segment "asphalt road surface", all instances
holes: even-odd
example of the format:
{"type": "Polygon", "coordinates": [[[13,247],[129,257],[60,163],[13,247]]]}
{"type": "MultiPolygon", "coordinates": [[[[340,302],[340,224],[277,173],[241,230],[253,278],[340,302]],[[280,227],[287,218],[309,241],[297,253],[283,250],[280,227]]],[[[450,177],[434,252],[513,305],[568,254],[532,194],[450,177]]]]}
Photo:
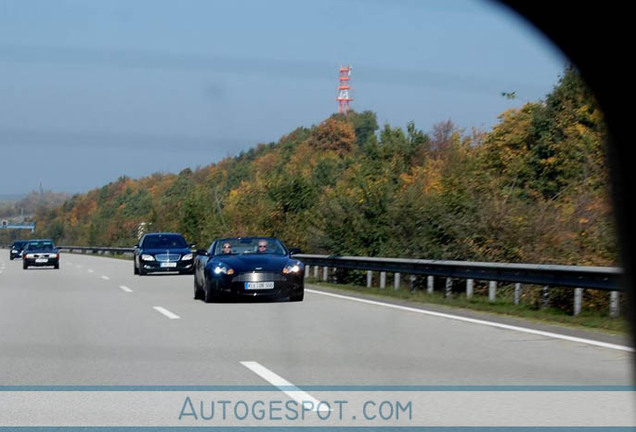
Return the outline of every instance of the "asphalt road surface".
{"type": "Polygon", "coordinates": [[[0,258],[0,380],[4,386],[55,385],[63,386],[146,385],[158,386],[211,385],[293,385],[303,389],[318,386],[620,386],[633,385],[631,349],[620,344],[597,344],[593,339],[568,340],[546,333],[530,333],[517,329],[435,315],[413,309],[368,302],[322,292],[309,285],[303,302],[229,302],[208,304],[193,299],[193,275],[133,275],[132,261],[62,253],[60,268],[31,268],[23,271],[20,260],[9,261],[8,253],[0,258]]]}

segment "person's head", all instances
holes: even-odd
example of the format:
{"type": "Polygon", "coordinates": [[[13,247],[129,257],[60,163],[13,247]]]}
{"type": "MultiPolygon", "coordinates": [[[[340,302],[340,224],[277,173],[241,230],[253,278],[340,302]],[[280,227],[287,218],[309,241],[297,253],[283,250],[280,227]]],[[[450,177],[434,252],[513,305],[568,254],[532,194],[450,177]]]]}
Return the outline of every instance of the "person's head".
{"type": "Polygon", "coordinates": [[[228,254],[232,252],[232,247],[230,243],[226,242],[222,244],[222,251],[224,254],[228,254]]]}
{"type": "Polygon", "coordinates": [[[258,245],[258,252],[266,252],[268,243],[266,240],[259,240],[258,245]]]}

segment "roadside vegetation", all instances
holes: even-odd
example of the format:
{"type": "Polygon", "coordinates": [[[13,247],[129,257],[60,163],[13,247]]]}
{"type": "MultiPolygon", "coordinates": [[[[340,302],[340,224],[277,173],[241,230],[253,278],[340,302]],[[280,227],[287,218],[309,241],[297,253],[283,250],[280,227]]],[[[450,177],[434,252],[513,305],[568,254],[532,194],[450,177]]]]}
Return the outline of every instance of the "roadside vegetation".
{"type": "MultiPolygon", "coordinates": [[[[600,109],[575,69],[567,68],[551,93],[543,101],[531,102],[503,113],[491,131],[460,130],[449,120],[438,124],[427,134],[411,123],[401,127],[378,125],[375,113],[368,111],[334,115],[312,127],[299,127],[276,142],[259,145],[237,156],[176,174],[158,173],[136,180],[124,176],[104,187],[70,197],[61,206],[42,208],[36,213],[38,236],[54,238],[58,244],[130,247],[137,242],[138,227],[143,221],[149,231],[176,231],[203,248],[217,237],[257,234],[277,236],[289,245],[309,253],[524,263],[611,266],[620,265],[609,193],[605,149],[606,130],[600,109]]],[[[589,297],[583,309],[607,312],[608,302],[606,292],[589,297]]],[[[567,313],[571,300],[555,299],[551,306],[567,313]]]]}

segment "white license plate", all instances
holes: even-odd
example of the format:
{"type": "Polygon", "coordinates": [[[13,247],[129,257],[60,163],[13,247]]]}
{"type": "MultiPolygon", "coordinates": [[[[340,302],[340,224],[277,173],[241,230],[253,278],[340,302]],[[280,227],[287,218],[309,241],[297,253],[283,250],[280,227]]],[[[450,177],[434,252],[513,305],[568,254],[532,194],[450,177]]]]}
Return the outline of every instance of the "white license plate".
{"type": "Polygon", "coordinates": [[[269,282],[245,282],[245,289],[248,290],[274,289],[274,283],[275,282],[271,281],[269,282]]]}
{"type": "Polygon", "coordinates": [[[160,266],[163,268],[175,268],[177,265],[177,263],[167,262],[165,262],[160,264],[160,266]]]}
{"type": "Polygon", "coordinates": [[[48,258],[38,258],[34,260],[36,261],[34,262],[39,263],[46,263],[48,262],[48,258]]]}

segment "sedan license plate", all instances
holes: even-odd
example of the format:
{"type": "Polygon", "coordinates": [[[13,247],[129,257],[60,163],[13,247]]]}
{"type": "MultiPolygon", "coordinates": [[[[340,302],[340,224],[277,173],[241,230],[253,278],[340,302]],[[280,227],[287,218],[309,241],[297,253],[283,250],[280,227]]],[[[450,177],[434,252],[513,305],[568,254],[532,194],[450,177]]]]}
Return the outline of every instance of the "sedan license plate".
{"type": "Polygon", "coordinates": [[[34,261],[37,263],[46,263],[48,262],[48,258],[38,258],[34,261]]]}
{"type": "Polygon", "coordinates": [[[177,265],[177,263],[167,262],[165,262],[160,264],[160,266],[163,268],[175,268],[177,265]]]}
{"type": "Polygon", "coordinates": [[[245,282],[245,289],[248,290],[256,290],[269,289],[273,289],[274,287],[274,283],[275,282],[272,281],[268,282],[245,282]]]}

